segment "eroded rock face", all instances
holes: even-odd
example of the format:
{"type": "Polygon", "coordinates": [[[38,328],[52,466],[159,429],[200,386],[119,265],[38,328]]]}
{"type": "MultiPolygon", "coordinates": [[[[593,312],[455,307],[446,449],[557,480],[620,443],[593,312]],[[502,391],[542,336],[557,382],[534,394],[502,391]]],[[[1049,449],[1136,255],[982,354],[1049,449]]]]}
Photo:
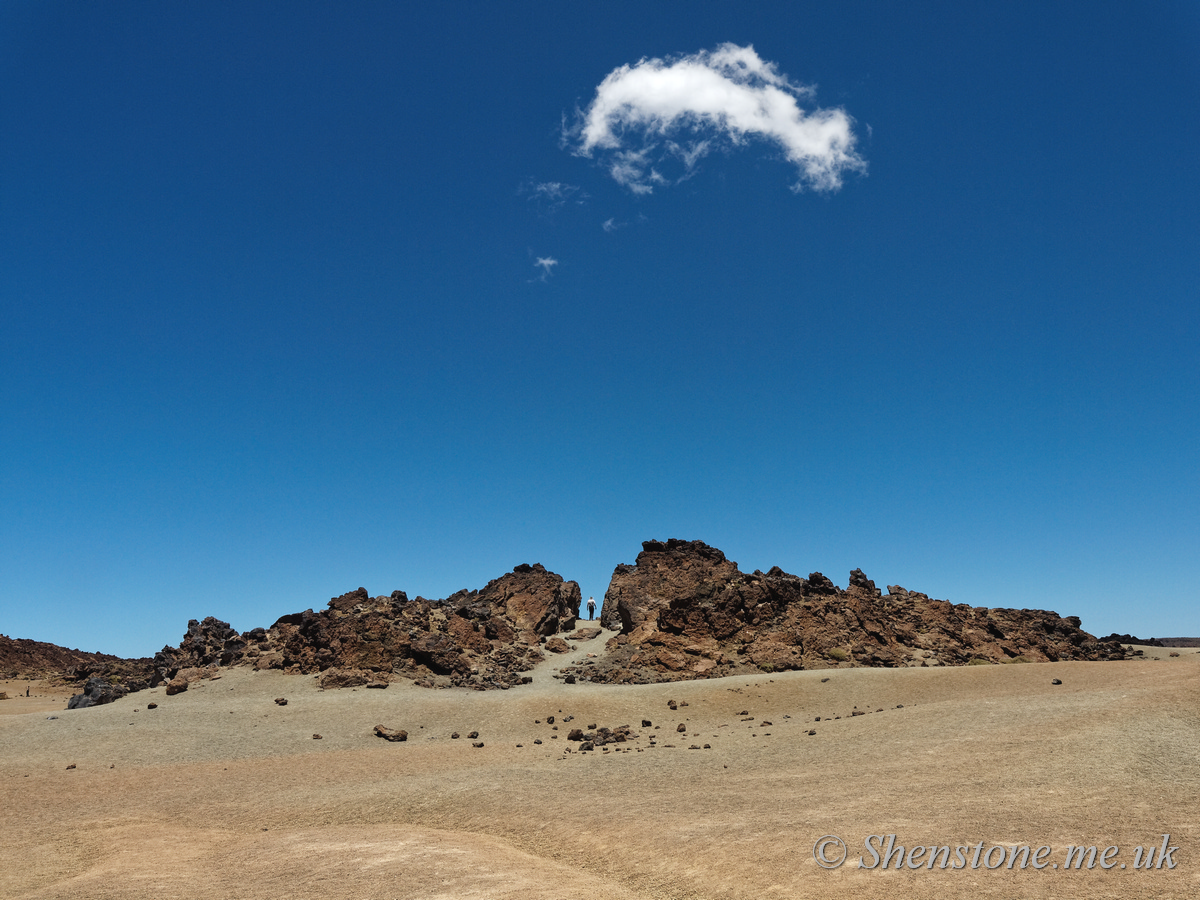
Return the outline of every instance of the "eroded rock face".
{"type": "Polygon", "coordinates": [[[853,571],[845,591],[819,572],[802,579],[776,568],[745,574],[720,551],[697,541],[646,541],[634,565],[617,565],[605,599],[602,625],[622,632],[608,643],[608,657],[585,673],[594,681],[621,682],[666,681],[746,673],[849,666],[927,666],[1028,661],[1123,659],[1126,653],[1115,643],[1102,642],[1080,629],[1080,620],[1048,611],[975,608],[939,600],[892,585],[884,596],[859,568],[853,571]]]}
{"type": "Polygon", "coordinates": [[[154,658],[159,680],[170,682],[186,669],[215,665],[243,665],[301,673],[327,672],[322,687],[385,686],[389,672],[407,676],[427,685],[490,688],[522,683],[521,675],[544,657],[538,646],[543,637],[574,629],[581,599],[579,585],[536,565],[521,565],[477,591],[461,591],[444,600],[409,599],[403,591],[372,598],[363,587],[330,600],[327,608],[316,613],[311,609],[281,617],[268,629],[258,628],[241,635],[218,619],[192,620],[180,648],[165,648],[154,658]]]}
{"type": "Polygon", "coordinates": [[[680,597],[702,602],[713,597],[720,587],[739,574],[736,563],[727,560],[722,552],[699,541],[685,541],[672,539],[666,542],[645,541],[634,566],[618,565],[605,595],[601,618],[602,627],[640,636],[657,630],[657,617],[660,611],[680,597]]]}

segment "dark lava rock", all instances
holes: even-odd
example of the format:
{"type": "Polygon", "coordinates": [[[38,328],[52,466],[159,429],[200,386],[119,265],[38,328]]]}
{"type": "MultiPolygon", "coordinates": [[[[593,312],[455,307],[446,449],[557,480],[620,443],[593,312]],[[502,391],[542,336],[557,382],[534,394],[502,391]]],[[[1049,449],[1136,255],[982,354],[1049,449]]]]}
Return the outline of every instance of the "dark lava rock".
{"type": "Polygon", "coordinates": [[[374,729],[374,733],[388,741],[393,742],[403,742],[407,740],[408,735],[406,731],[402,730],[394,730],[382,725],[376,725],[374,729]]]}
{"type": "Polygon", "coordinates": [[[1165,647],[1163,641],[1156,639],[1141,639],[1129,634],[1118,634],[1114,632],[1107,637],[1099,638],[1101,642],[1135,645],[1158,647],[1165,647]]]}
{"type": "Polygon", "coordinates": [[[156,709],[158,704],[154,703],[150,703],[148,704],[147,705],[147,709],[156,709]]]}
{"type": "Polygon", "coordinates": [[[477,731],[472,731],[467,734],[468,739],[473,739],[471,740],[477,739],[479,735],[477,731]]]}
{"type": "Polygon", "coordinates": [[[130,691],[122,684],[112,684],[97,676],[87,679],[82,693],[72,696],[68,702],[67,709],[81,709],[109,703],[127,695],[130,691]]]}
{"type": "Polygon", "coordinates": [[[594,750],[594,743],[591,741],[585,741],[581,743],[580,748],[581,751],[594,750]]]}
{"type": "Polygon", "coordinates": [[[570,730],[569,734],[567,735],[567,739],[573,741],[584,741],[584,733],[582,729],[578,728],[575,728],[570,730]]]}
{"type": "Polygon", "coordinates": [[[1052,679],[1051,684],[1054,685],[1061,685],[1062,683],[1063,682],[1059,679],[1055,678],[1056,679],[1052,679]]]}
{"type": "Polygon", "coordinates": [[[681,733],[686,732],[687,726],[683,723],[679,723],[676,730],[681,733]]]}
{"type": "Polygon", "coordinates": [[[275,698],[274,702],[280,706],[286,706],[288,703],[287,699],[281,697],[279,698],[275,698]]]}
{"type": "Polygon", "coordinates": [[[641,722],[641,727],[646,728],[651,727],[652,723],[651,720],[643,719],[641,722]]]}

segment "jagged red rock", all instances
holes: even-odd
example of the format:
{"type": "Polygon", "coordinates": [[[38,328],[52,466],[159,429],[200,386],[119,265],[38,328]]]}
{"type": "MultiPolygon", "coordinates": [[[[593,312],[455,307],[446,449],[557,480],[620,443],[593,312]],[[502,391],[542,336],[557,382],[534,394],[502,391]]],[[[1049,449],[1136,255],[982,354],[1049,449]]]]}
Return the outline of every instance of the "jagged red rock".
{"type": "Polygon", "coordinates": [[[851,572],[848,589],[842,590],[818,571],[803,579],[777,568],[745,574],[719,550],[698,541],[646,541],[634,565],[617,565],[604,600],[602,624],[621,633],[608,642],[609,657],[589,674],[593,681],[622,682],[669,681],[753,672],[855,666],[908,666],[961,665],[974,662],[1125,659],[1119,644],[1102,642],[1080,629],[1080,619],[1042,610],[991,609],[950,603],[892,585],[886,597],[859,568],[851,572]]]}
{"type": "Polygon", "coordinates": [[[240,636],[226,623],[211,617],[192,621],[179,648],[164,648],[154,659],[158,681],[172,681],[184,669],[215,665],[241,665],[299,673],[324,673],[320,685],[327,688],[362,685],[383,688],[392,672],[431,685],[500,688],[528,682],[521,675],[544,657],[538,646],[542,638],[575,628],[581,598],[579,585],[545,569],[541,564],[523,564],[477,591],[461,591],[442,601],[408,598],[403,591],[372,598],[363,587],[330,600],[327,608],[317,613],[311,609],[283,616],[268,629],[257,628],[240,636]]]}

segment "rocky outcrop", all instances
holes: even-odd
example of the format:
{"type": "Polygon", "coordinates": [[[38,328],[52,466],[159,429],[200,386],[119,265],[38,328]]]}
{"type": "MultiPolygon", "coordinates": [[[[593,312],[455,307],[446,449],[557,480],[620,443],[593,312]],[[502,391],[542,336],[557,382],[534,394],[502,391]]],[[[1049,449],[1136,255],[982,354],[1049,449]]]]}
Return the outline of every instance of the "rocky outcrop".
{"type": "Polygon", "coordinates": [[[885,596],[861,570],[855,569],[845,590],[817,571],[802,579],[777,568],[745,574],[719,550],[697,541],[646,541],[634,565],[617,565],[603,605],[602,624],[621,633],[609,642],[607,657],[569,672],[595,681],[622,682],[665,681],[784,670],[858,666],[927,666],[1056,660],[1124,659],[1126,654],[1116,642],[1102,642],[1080,629],[1080,619],[1042,610],[991,609],[950,603],[892,585],[885,596]]]}
{"type": "Polygon", "coordinates": [[[109,682],[100,677],[93,676],[87,679],[82,692],[71,697],[68,702],[67,709],[80,709],[112,702],[130,693],[129,688],[119,683],[115,684],[109,682]]]}
{"type": "Polygon", "coordinates": [[[188,622],[188,628],[178,648],[166,648],[154,657],[156,666],[172,669],[171,675],[183,668],[202,668],[212,666],[227,666],[240,659],[252,640],[252,635],[265,633],[261,628],[242,636],[227,623],[210,616],[201,621],[193,619],[188,622]]]}
{"type": "Polygon", "coordinates": [[[433,686],[508,687],[522,682],[522,674],[543,658],[540,645],[544,639],[575,627],[581,597],[578,585],[537,565],[525,564],[476,591],[461,591],[442,601],[411,599],[402,591],[372,598],[363,587],[330,600],[327,608],[316,613],[311,609],[281,617],[268,629],[258,628],[240,635],[226,623],[213,618],[189,622],[188,632],[178,648],[164,648],[154,659],[157,680],[170,682],[188,668],[240,665],[302,673],[329,672],[322,680],[322,687],[386,686],[390,672],[433,686]]]}
{"type": "MultiPolygon", "coordinates": [[[[890,584],[885,595],[861,569],[852,570],[845,590],[817,571],[802,578],[777,568],[745,574],[719,550],[701,541],[647,541],[633,565],[617,565],[603,604],[601,625],[620,633],[603,647],[564,658],[559,674],[564,684],[667,681],[786,670],[858,666],[927,666],[1127,658],[1119,642],[1137,641],[1126,634],[1099,641],[1081,629],[1080,619],[1042,610],[990,609],[950,603],[890,584]]],[[[395,678],[409,678],[424,686],[505,689],[532,680],[526,673],[548,653],[570,653],[579,642],[596,640],[599,628],[575,630],[581,599],[579,585],[537,565],[521,565],[477,591],[461,591],[443,600],[411,599],[402,591],[372,598],[363,587],[331,599],[325,609],[287,614],[270,626],[241,633],[214,617],[191,621],[179,647],[166,647],[151,660],[126,660],[0,637],[0,663],[17,661],[22,672],[53,665],[67,668],[84,689],[71,700],[73,709],[104,703],[147,686],[163,685],[168,696],[185,691],[198,679],[215,677],[227,665],[320,675],[321,688],[385,688],[395,678]]],[[[608,739],[600,733],[583,738],[602,744],[608,739]]]]}

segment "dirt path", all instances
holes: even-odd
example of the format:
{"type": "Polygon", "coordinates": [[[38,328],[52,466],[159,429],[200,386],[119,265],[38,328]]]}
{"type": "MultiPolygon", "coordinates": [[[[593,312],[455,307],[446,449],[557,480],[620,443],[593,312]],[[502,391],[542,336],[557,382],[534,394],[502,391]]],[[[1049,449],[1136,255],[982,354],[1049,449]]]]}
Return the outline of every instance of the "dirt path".
{"type": "Polygon", "coordinates": [[[546,653],[547,659],[537,665],[529,674],[533,679],[532,683],[541,687],[560,682],[555,676],[566,667],[580,665],[592,654],[599,656],[603,654],[606,642],[620,632],[602,629],[598,619],[591,622],[581,620],[574,632],[561,635],[573,649],[564,654],[546,653]],[[585,640],[579,640],[576,635],[586,634],[598,630],[599,636],[585,640]]]}

